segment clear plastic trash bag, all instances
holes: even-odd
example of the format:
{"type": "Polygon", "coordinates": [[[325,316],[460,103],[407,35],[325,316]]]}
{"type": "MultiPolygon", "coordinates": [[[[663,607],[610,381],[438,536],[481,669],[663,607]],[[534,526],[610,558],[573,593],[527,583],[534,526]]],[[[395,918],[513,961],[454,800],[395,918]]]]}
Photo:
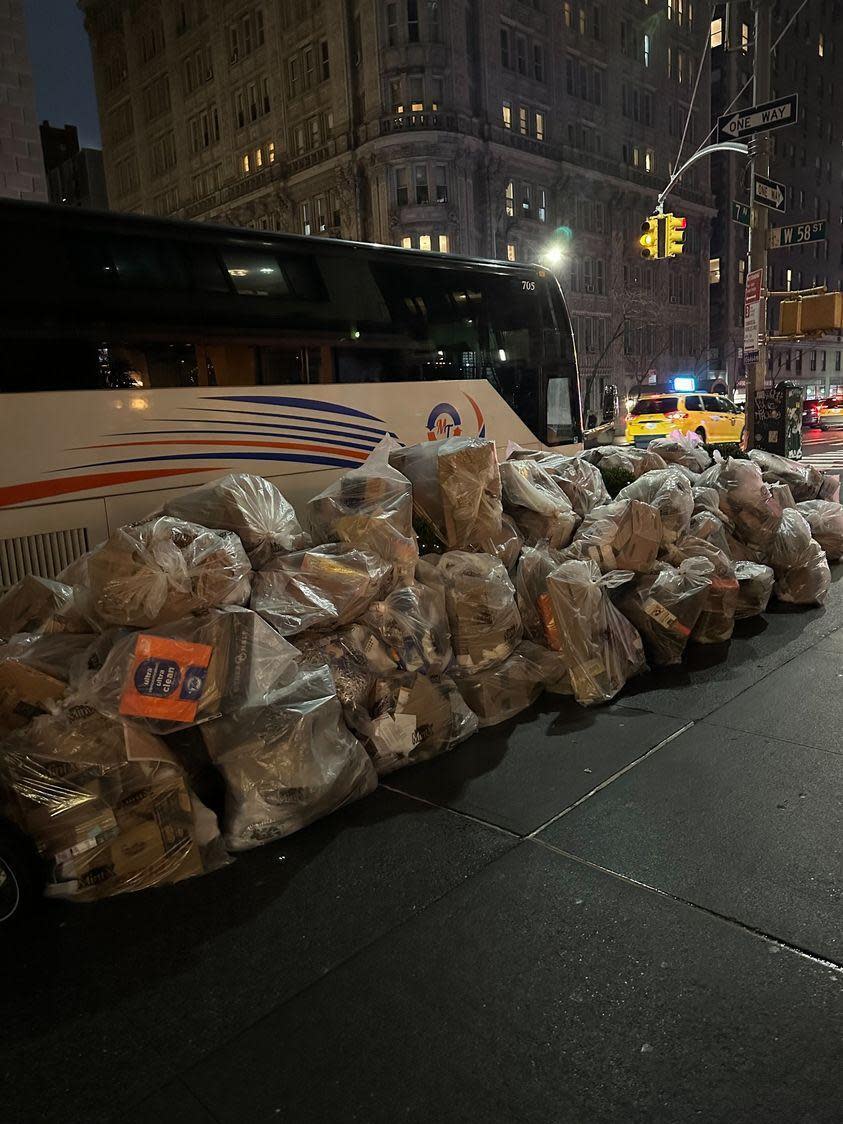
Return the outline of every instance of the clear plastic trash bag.
{"type": "Polygon", "coordinates": [[[88,706],[67,706],[57,714],[36,718],[24,729],[8,737],[0,750],[0,779],[7,795],[5,810],[33,840],[49,866],[48,895],[87,901],[175,882],[223,865],[226,860],[215,817],[191,790],[185,773],[162,740],[132,725],[109,720],[88,706]]]}
{"type": "Polygon", "coordinates": [[[485,554],[475,554],[459,551],[450,551],[440,556],[431,555],[419,562],[417,577],[423,584],[443,588],[451,635],[455,669],[466,672],[485,669],[507,658],[521,640],[523,630],[520,615],[515,602],[515,589],[503,564],[497,559],[485,554]]]}
{"type": "Polygon", "coordinates": [[[274,555],[302,549],[310,544],[309,536],[302,530],[293,508],[274,484],[259,475],[235,473],[184,492],[166,501],[162,508],[163,514],[211,528],[231,531],[239,537],[254,569],[262,568],[274,555]]]}
{"type": "Polygon", "coordinates": [[[423,674],[399,673],[377,678],[370,696],[368,713],[359,723],[355,720],[354,729],[365,745],[378,774],[383,775],[447,752],[478,729],[477,718],[464,701],[450,676],[430,677],[423,674]]]}
{"type": "Polygon", "coordinates": [[[571,693],[569,676],[561,653],[551,651],[524,639],[516,650],[503,662],[484,671],[458,677],[455,682],[464,700],[477,717],[480,727],[490,726],[506,721],[533,704],[544,690],[560,693],[571,693]]]}
{"type": "Polygon", "coordinates": [[[768,484],[763,481],[760,468],[753,461],[731,457],[717,462],[700,477],[700,485],[717,487],[720,498],[720,508],[733,527],[732,535],[754,552],[762,552],[766,550],[775,535],[781,520],[781,509],[774,499],[768,484]]]}
{"type": "Polygon", "coordinates": [[[709,586],[702,610],[692,631],[691,639],[698,644],[713,644],[724,643],[730,640],[733,632],[739,590],[734,564],[727,554],[710,541],[688,534],[667,551],[667,561],[679,567],[685,560],[707,560],[711,567],[709,586]]]}
{"type": "Polygon", "coordinates": [[[290,834],[345,805],[372,792],[378,780],[364,748],[346,726],[329,668],[324,665],[305,665],[291,682],[273,692],[261,705],[237,711],[201,727],[210,758],[222,774],[225,784],[224,838],[229,851],[242,851],[290,834]]]}
{"type": "Polygon", "coordinates": [[[696,558],[682,561],[678,567],[661,562],[655,572],[638,576],[633,583],[622,587],[616,601],[617,607],[640,633],[648,662],[656,666],[667,666],[680,663],[687,644],[705,606],[715,568],[709,560],[696,558]]]}
{"type": "Polygon", "coordinates": [[[444,587],[415,582],[411,585],[398,588],[381,601],[373,602],[362,621],[373,631],[402,670],[412,672],[423,672],[429,675],[442,675],[453,661],[453,654],[444,587]]]}
{"type": "Polygon", "coordinates": [[[254,576],[250,607],[268,621],[284,636],[292,636],[311,629],[332,630],[361,616],[373,601],[383,596],[394,584],[393,566],[376,552],[347,544],[328,544],[309,548],[305,551],[276,556],[265,568],[254,576]]]}
{"type": "Polygon", "coordinates": [[[568,546],[580,521],[568,498],[539,462],[528,460],[509,460],[500,465],[504,510],[515,522],[522,534],[527,545],[533,546],[546,541],[553,549],[568,546]]]}
{"type": "Polygon", "coordinates": [[[665,437],[657,438],[650,442],[649,449],[650,453],[656,453],[668,464],[674,464],[684,466],[696,474],[700,473],[712,465],[712,458],[704,448],[697,434],[683,434],[677,430],[665,437]]]}
{"type": "Polygon", "coordinates": [[[574,512],[581,518],[595,507],[609,502],[611,498],[599,469],[582,455],[573,457],[541,450],[537,451],[517,449],[513,449],[508,459],[517,460],[533,460],[540,464],[556,483],[569,500],[574,512]]]}
{"type": "Polygon", "coordinates": [[[280,636],[269,624],[250,610],[233,607],[183,619],[154,629],[118,636],[111,645],[99,669],[85,673],[75,685],[75,700],[91,705],[112,718],[132,720],[159,734],[202,723],[245,707],[259,706],[279,687],[287,683],[296,674],[299,651],[280,636]]]}
{"type": "Polygon", "coordinates": [[[525,547],[520,558],[515,580],[516,601],[523,624],[524,634],[535,643],[557,652],[562,648],[559,628],[547,586],[547,577],[565,558],[546,546],[525,547]]]}
{"type": "Polygon", "coordinates": [[[238,537],[230,531],[218,531],[165,516],[158,516],[143,522],[121,527],[87,556],[84,581],[75,588],[76,603],[99,628],[118,627],[148,628],[214,607],[247,604],[251,590],[251,565],[238,537]]]}
{"type": "Polygon", "coordinates": [[[648,472],[622,489],[617,496],[618,500],[635,499],[650,504],[658,510],[662,523],[662,541],[666,544],[673,543],[687,532],[694,504],[690,481],[679,465],[664,469],[648,472]]]}
{"type": "Polygon", "coordinates": [[[635,572],[646,572],[653,568],[664,535],[661,515],[657,507],[636,499],[619,499],[594,509],[586,516],[576,534],[573,544],[565,553],[565,557],[594,560],[604,573],[613,570],[629,570],[635,572]]]}
{"type": "Polygon", "coordinates": [[[77,606],[72,586],[62,582],[27,574],[4,593],[0,593],[0,644],[19,633],[83,633],[91,631],[91,627],[77,606]]]}
{"type": "Polygon", "coordinates": [[[812,536],[824,550],[829,561],[839,561],[843,556],[843,505],[833,501],[819,499],[800,502],[796,509],[808,522],[812,536]]]}
{"type": "Polygon", "coordinates": [[[390,453],[401,447],[394,439],[384,437],[360,467],[342,475],[308,503],[309,527],[316,543],[346,543],[374,552],[393,566],[397,581],[402,584],[411,583],[418,558],[418,545],[413,526],[413,503],[411,482],[388,462],[390,453]]]}
{"type": "Polygon", "coordinates": [[[748,561],[738,561],[735,565],[735,574],[739,584],[738,600],[735,615],[736,620],[746,619],[763,613],[766,609],[772,594],[775,577],[773,569],[767,565],[748,561]]]}
{"type": "Polygon", "coordinates": [[[632,446],[621,447],[606,445],[586,450],[580,455],[581,459],[593,464],[606,473],[617,472],[627,474],[635,479],[647,472],[667,468],[667,462],[655,451],[636,448],[632,446]]]}
{"type": "Polygon", "coordinates": [[[764,481],[769,484],[779,483],[788,485],[795,501],[800,502],[817,498],[823,482],[823,474],[815,467],[805,462],[792,460],[771,452],[752,448],[748,454],[751,460],[759,466],[764,481]]]}
{"type": "Polygon", "coordinates": [[[574,695],[582,705],[591,705],[609,701],[617,695],[629,678],[645,669],[645,659],[641,638],[636,630],[611,602],[608,591],[632,578],[629,572],[614,572],[602,577],[596,564],[590,561],[569,560],[561,564],[548,576],[547,583],[560,635],[560,649],[568,666],[574,695]]]}
{"type": "Polygon", "coordinates": [[[825,553],[820,545],[812,537],[810,525],[798,509],[786,509],[782,514],[780,526],[767,551],[766,560],[775,572],[774,593],[780,601],[796,604],[820,604],[825,601],[831,581],[831,575],[825,553]]]}

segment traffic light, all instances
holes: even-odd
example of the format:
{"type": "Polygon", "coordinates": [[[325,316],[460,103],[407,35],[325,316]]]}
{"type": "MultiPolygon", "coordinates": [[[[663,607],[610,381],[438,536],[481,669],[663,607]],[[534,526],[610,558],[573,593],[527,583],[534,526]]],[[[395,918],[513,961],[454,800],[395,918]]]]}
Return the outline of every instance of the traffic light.
{"type": "Polygon", "coordinates": [[[659,231],[659,216],[651,216],[643,222],[641,228],[642,234],[639,240],[641,247],[641,257],[647,259],[654,259],[660,256],[658,251],[659,231]]]}
{"type": "Polygon", "coordinates": [[[682,255],[684,246],[684,236],[687,223],[686,218],[668,214],[664,216],[666,223],[665,256],[670,257],[682,255]]]}

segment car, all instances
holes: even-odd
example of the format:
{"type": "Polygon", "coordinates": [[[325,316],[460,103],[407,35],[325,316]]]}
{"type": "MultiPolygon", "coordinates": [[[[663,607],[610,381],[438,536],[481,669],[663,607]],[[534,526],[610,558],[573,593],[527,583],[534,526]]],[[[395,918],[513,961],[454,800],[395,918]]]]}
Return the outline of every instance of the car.
{"type": "Polygon", "coordinates": [[[31,840],[10,821],[0,815],[0,925],[18,920],[31,910],[40,898],[44,884],[44,874],[41,861],[31,840]]]}
{"type": "Polygon", "coordinates": [[[816,428],[819,423],[819,414],[820,402],[815,399],[807,399],[803,401],[802,414],[802,428],[816,428]]]}
{"type": "Polygon", "coordinates": [[[843,425],[843,398],[832,397],[824,400],[819,407],[818,414],[818,424],[821,431],[826,431],[831,428],[835,428],[843,425]]]}
{"type": "Polygon", "coordinates": [[[677,430],[683,434],[695,433],[707,444],[742,442],[745,430],[745,415],[743,409],[724,396],[696,392],[687,394],[667,393],[641,395],[628,415],[626,431],[627,442],[638,447],[647,447],[652,439],[666,436],[677,430]]]}

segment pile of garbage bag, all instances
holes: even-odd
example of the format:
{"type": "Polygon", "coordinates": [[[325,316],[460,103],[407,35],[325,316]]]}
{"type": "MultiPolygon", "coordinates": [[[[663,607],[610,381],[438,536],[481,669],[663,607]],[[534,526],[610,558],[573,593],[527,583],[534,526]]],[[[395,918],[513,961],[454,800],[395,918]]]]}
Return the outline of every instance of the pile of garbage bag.
{"type": "Polygon", "coordinates": [[[227,863],[227,855],[288,835],[372,791],[380,776],[450,751],[476,730],[514,719],[547,691],[589,707],[610,701],[644,668],[678,664],[690,643],[725,644],[738,620],[764,612],[771,597],[799,605],[822,603],[831,580],[828,561],[843,558],[843,515],[836,478],[769,454],[713,460],[694,440],[671,435],[648,450],[604,448],[574,456],[510,446],[502,463],[491,440],[458,437],[407,447],[385,438],[361,466],[339,477],[306,505],[304,524],[273,482],[235,473],[178,494],[146,519],[121,527],[54,579],[27,576],[0,597],[0,810],[32,837],[51,871],[47,893],[83,901],[180,881],[227,863]],[[612,499],[603,472],[629,480],[612,499]]]}

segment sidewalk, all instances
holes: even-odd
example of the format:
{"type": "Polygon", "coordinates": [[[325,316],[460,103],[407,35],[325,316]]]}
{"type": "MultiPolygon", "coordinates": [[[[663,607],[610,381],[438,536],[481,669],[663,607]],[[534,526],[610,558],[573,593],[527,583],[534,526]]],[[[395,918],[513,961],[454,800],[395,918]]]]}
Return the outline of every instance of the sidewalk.
{"type": "Polygon", "coordinates": [[[837,565],[827,606],[805,612],[774,611],[741,624],[727,654],[701,650],[696,666],[635,680],[613,706],[588,711],[547,695],[529,715],[483,732],[448,756],[392,775],[375,795],[286,840],[245,854],[226,870],[167,889],[84,906],[51,903],[39,917],[5,939],[4,1120],[160,1122],[497,1122],[829,1122],[843,1119],[843,739],[843,567],[837,565]]]}

